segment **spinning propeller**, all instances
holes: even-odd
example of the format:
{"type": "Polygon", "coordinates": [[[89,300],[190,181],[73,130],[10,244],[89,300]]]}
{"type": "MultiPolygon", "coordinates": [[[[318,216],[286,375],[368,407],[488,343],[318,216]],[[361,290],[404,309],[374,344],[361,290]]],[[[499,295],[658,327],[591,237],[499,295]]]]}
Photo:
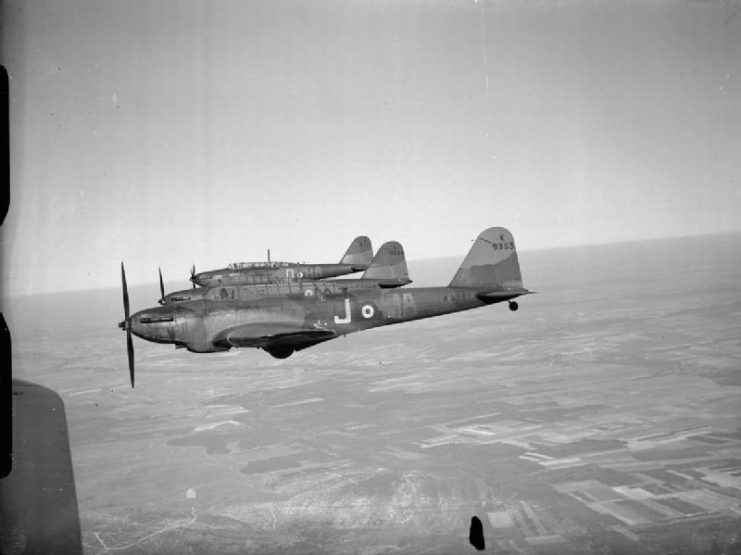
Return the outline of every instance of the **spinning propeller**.
{"type": "Polygon", "coordinates": [[[129,301],[124,266],[122,261],[121,266],[121,272],[123,295],[124,312],[125,320],[119,323],[119,327],[127,332],[127,352],[130,378],[132,389],[134,386],[134,351],[132,337],[130,315],[129,301]]]}

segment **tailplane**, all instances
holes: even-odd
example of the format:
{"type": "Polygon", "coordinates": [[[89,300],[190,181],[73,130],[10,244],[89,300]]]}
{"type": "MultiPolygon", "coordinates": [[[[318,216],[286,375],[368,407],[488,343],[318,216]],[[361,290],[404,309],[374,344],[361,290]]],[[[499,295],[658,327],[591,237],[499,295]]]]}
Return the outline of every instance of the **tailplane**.
{"type": "Polygon", "coordinates": [[[367,236],[358,236],[351,243],[341,260],[339,264],[350,265],[357,271],[363,270],[367,268],[373,259],[373,253],[371,241],[367,236]]]}
{"type": "Polygon", "coordinates": [[[519,264],[513,236],[507,229],[500,227],[492,227],[484,231],[478,236],[454,277],[449,286],[454,287],[466,287],[475,288],[481,292],[506,291],[517,291],[528,292],[523,287],[519,264]]]}
{"type": "Polygon", "coordinates": [[[398,287],[412,282],[409,278],[405,255],[402,245],[394,240],[383,244],[379,249],[368,268],[360,278],[364,279],[380,280],[379,287],[398,287]]]}

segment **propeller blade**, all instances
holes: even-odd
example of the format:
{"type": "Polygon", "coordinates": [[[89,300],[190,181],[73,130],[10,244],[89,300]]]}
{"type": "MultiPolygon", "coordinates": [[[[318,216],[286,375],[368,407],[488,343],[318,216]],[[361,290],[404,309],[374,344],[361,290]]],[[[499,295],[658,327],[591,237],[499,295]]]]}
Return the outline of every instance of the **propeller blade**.
{"type": "Polygon", "coordinates": [[[131,329],[130,326],[130,314],[129,299],[125,274],[124,265],[122,261],[121,266],[121,271],[123,295],[124,312],[125,320],[118,325],[127,331],[127,351],[130,377],[132,388],[134,387],[134,352],[131,329]]]}
{"type": "Polygon", "coordinates": [[[134,388],[134,351],[131,331],[130,327],[127,327],[127,352],[129,368],[131,387],[134,388]]]}
{"type": "Polygon", "coordinates": [[[192,279],[195,277],[196,269],[194,263],[191,268],[191,272],[190,279],[192,282],[192,288],[196,289],[196,284],[194,280],[192,279]]]}
{"type": "Polygon", "coordinates": [[[123,298],[125,321],[129,321],[129,301],[124,265],[122,261],[121,266],[121,273],[123,294],[123,298]]]}
{"type": "Polygon", "coordinates": [[[161,297],[160,301],[164,301],[165,296],[165,292],[164,287],[162,275],[161,268],[158,268],[159,274],[159,281],[161,297]]]}

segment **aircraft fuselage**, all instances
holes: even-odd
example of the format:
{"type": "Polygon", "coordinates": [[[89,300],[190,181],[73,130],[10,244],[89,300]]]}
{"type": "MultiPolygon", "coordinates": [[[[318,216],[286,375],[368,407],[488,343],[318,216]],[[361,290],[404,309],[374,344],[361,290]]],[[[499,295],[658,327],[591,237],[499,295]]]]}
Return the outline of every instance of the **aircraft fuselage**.
{"type": "Polygon", "coordinates": [[[412,282],[407,278],[373,279],[345,279],[322,281],[289,280],[282,282],[255,284],[225,285],[183,290],[167,294],[159,304],[167,304],[179,302],[201,300],[208,300],[220,302],[227,301],[254,301],[269,297],[297,297],[328,296],[341,294],[345,291],[374,288],[396,288],[412,282]]]}
{"type": "Polygon", "coordinates": [[[367,264],[312,264],[274,263],[276,264],[258,267],[239,269],[226,268],[204,272],[194,275],[191,279],[197,285],[205,287],[213,287],[227,285],[256,285],[261,284],[284,283],[302,279],[314,280],[341,276],[365,270],[368,266],[367,264]]]}
{"type": "Polygon", "coordinates": [[[523,289],[500,290],[485,298],[476,288],[448,287],[406,289],[363,289],[336,294],[289,297],[270,297],[252,301],[230,300],[217,301],[202,300],[177,303],[140,311],[132,316],[130,325],[134,334],[149,341],[178,344],[196,352],[210,352],[227,350],[233,346],[267,347],[272,342],[268,333],[260,333],[260,325],[271,329],[278,326],[307,330],[326,330],[339,336],[375,327],[442,315],[510,300],[528,292],[523,289]],[[256,332],[253,338],[242,336],[238,345],[231,341],[224,331],[245,325],[254,325],[256,332]]]}

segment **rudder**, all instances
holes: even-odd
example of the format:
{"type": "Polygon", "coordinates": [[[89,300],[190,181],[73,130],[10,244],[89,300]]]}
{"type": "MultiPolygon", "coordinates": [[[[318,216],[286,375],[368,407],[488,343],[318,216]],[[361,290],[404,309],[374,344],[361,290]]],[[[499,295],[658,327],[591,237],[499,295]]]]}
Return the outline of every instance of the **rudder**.
{"type": "Polygon", "coordinates": [[[522,281],[518,259],[513,236],[507,229],[500,227],[493,227],[483,231],[475,241],[451,282],[449,287],[468,287],[475,288],[480,291],[491,291],[511,289],[522,289],[522,281]]]}

